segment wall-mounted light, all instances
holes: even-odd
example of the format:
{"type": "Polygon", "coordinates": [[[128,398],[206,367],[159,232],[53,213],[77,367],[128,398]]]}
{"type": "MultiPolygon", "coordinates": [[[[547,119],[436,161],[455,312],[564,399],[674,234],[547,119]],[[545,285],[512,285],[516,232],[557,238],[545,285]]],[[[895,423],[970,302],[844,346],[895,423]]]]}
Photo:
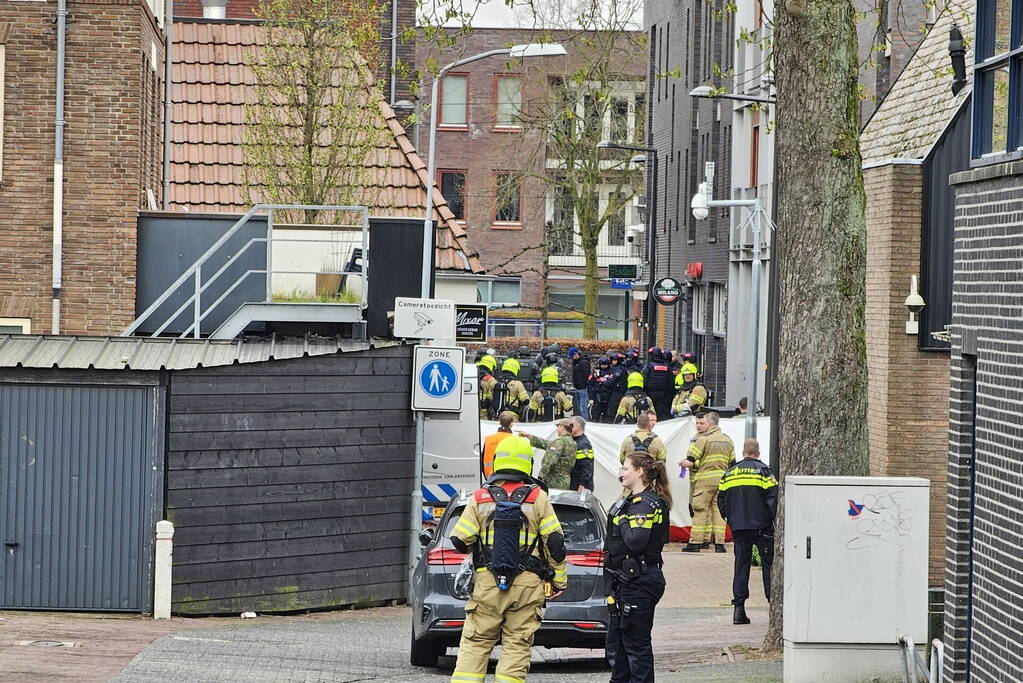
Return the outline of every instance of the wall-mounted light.
{"type": "Polygon", "coordinates": [[[910,294],[905,300],[905,305],[909,310],[910,316],[905,326],[906,334],[911,335],[919,334],[919,324],[916,316],[922,311],[926,304],[924,300],[918,291],[917,276],[912,274],[911,279],[911,289],[910,294]]]}
{"type": "Polygon", "coordinates": [[[958,26],[954,25],[950,31],[949,38],[949,52],[953,73],[953,82],[951,88],[953,95],[957,95],[966,85],[966,80],[965,49],[963,36],[958,26]]]}

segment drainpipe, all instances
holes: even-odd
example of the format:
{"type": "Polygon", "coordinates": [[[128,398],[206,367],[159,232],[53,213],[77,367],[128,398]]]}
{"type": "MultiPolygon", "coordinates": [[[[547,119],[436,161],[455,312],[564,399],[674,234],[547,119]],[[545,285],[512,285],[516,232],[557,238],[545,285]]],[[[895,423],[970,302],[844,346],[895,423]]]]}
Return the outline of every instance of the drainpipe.
{"type": "Polygon", "coordinates": [[[53,224],[52,247],[52,297],[51,330],[52,334],[60,334],[60,328],[62,281],[62,266],[63,212],[62,202],[63,194],[63,153],[64,121],[64,96],[66,36],[66,19],[68,14],[66,0],[58,0],[57,17],[57,62],[56,85],[55,139],[53,178],[53,224]]]}
{"type": "Polygon", "coordinates": [[[396,70],[397,54],[396,56],[398,34],[397,23],[397,0],[391,0],[391,27],[390,74],[390,94],[389,103],[394,103],[396,96],[396,70]]]}
{"type": "Polygon", "coordinates": [[[173,0],[166,0],[165,19],[165,90],[164,95],[165,103],[163,141],[163,164],[162,181],[163,185],[162,200],[162,208],[165,212],[170,210],[170,168],[171,146],[172,114],[173,105],[172,100],[173,30],[174,11],[173,0]]]}

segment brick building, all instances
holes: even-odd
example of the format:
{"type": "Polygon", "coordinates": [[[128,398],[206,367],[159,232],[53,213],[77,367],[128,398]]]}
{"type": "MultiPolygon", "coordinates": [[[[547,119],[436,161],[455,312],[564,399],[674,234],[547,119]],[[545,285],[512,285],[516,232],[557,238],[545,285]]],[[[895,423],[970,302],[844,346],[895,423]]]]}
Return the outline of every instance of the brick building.
{"type": "MultiPolygon", "coordinates": [[[[536,309],[542,305],[544,260],[548,259],[551,311],[581,310],[583,306],[583,258],[579,240],[579,226],[570,204],[555,196],[550,184],[536,178],[544,172],[555,172],[559,163],[533,124],[519,124],[512,109],[521,106],[524,120],[535,114],[537,98],[551,98],[551,84],[577,71],[585,57],[572,42],[586,40],[586,36],[556,32],[548,39],[562,42],[568,55],[511,62],[499,56],[474,62],[449,73],[440,84],[437,135],[437,182],[463,224],[489,275],[478,280],[480,301],[536,309]],[[498,200],[498,185],[513,184],[515,201],[498,200]],[[543,250],[546,223],[554,225],[547,254],[543,250]]],[[[605,138],[629,144],[641,143],[645,108],[645,54],[624,44],[638,37],[634,34],[624,38],[612,69],[615,75],[611,96],[615,103],[599,126],[605,138]]],[[[457,45],[440,51],[428,40],[420,44],[418,62],[423,67],[432,56],[440,66],[464,57],[538,39],[522,29],[473,28],[472,34],[458,38],[457,45]]],[[[598,248],[598,277],[606,278],[609,263],[642,263],[638,250],[626,242],[624,226],[642,223],[635,205],[626,206],[615,225],[605,226],[598,248]]],[[[614,339],[626,337],[625,320],[638,312],[623,290],[614,290],[605,282],[600,285],[598,337],[614,339]]],[[[580,336],[581,321],[550,321],[549,336],[580,336]]],[[[597,201],[602,212],[617,189],[615,175],[609,171],[607,185],[601,185],[597,201]]],[[[580,118],[587,117],[586,95],[579,94],[571,104],[580,118]]],[[[418,148],[427,154],[429,136],[426,124],[418,130],[418,148]]],[[[537,326],[520,324],[497,332],[534,334],[537,326]]],[[[428,98],[432,82],[424,82],[424,97],[428,98]]]]}
{"type": "Polygon", "coordinates": [[[57,42],[55,24],[57,1],[0,3],[0,39],[3,124],[0,128],[0,205],[5,210],[0,232],[0,329],[9,332],[58,332],[72,334],[110,334],[124,328],[133,319],[136,269],[136,212],[147,204],[147,190],[160,196],[161,137],[163,81],[163,32],[154,12],[162,10],[146,0],[68,0],[63,150],[62,245],[54,246],[54,196],[57,42]],[[55,248],[61,259],[59,326],[53,325],[55,248]]]}

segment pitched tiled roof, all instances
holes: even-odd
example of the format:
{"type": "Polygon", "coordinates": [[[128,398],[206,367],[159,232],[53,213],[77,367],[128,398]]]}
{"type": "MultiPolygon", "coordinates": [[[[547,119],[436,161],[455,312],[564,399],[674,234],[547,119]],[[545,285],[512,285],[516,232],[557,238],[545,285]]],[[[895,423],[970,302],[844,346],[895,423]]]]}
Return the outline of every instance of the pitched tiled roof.
{"type": "MultiPolygon", "coordinates": [[[[266,30],[258,23],[197,22],[185,21],[174,23],[173,122],[171,164],[171,207],[200,211],[244,212],[250,207],[243,201],[241,187],[243,161],[242,142],[244,123],[244,104],[256,77],[247,63],[254,51],[265,42],[266,30]]],[[[428,172],[394,113],[379,93],[369,87],[373,77],[367,74],[366,105],[378,108],[380,125],[388,128],[387,145],[377,149],[369,162],[373,214],[397,217],[422,217],[425,207],[428,172]]],[[[476,251],[469,246],[465,230],[451,212],[438,188],[434,188],[436,235],[435,261],[437,269],[484,272],[476,251]]]]}
{"type": "Polygon", "coordinates": [[[969,85],[957,95],[951,93],[952,80],[948,50],[950,28],[957,23],[966,40],[967,84],[972,82],[974,21],[975,4],[971,1],[953,1],[941,14],[889,92],[862,131],[860,141],[863,164],[879,163],[889,159],[923,159],[940,137],[969,93],[969,85]]]}

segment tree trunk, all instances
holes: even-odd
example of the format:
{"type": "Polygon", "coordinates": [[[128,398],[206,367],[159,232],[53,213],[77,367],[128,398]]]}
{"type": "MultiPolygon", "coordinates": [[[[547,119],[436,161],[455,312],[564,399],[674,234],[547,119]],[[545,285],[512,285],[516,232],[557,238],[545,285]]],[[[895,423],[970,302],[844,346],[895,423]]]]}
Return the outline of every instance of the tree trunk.
{"type": "MultiPolygon", "coordinates": [[[[778,453],[772,454],[782,475],[861,475],[867,473],[866,384],[864,313],[865,265],[865,202],[858,141],[859,119],[855,17],[850,0],[790,0],[775,5],[775,61],[777,92],[777,229],[775,247],[779,303],[777,389],[778,453]]],[[[776,562],[773,574],[770,627],[763,647],[776,651],[782,648],[782,616],[784,541],[782,508],[776,521],[776,562]]]]}
{"type": "Polygon", "coordinates": [[[583,334],[583,339],[597,339],[597,317],[599,288],[597,250],[595,244],[588,248],[584,239],[584,250],[585,266],[583,334]]]}

